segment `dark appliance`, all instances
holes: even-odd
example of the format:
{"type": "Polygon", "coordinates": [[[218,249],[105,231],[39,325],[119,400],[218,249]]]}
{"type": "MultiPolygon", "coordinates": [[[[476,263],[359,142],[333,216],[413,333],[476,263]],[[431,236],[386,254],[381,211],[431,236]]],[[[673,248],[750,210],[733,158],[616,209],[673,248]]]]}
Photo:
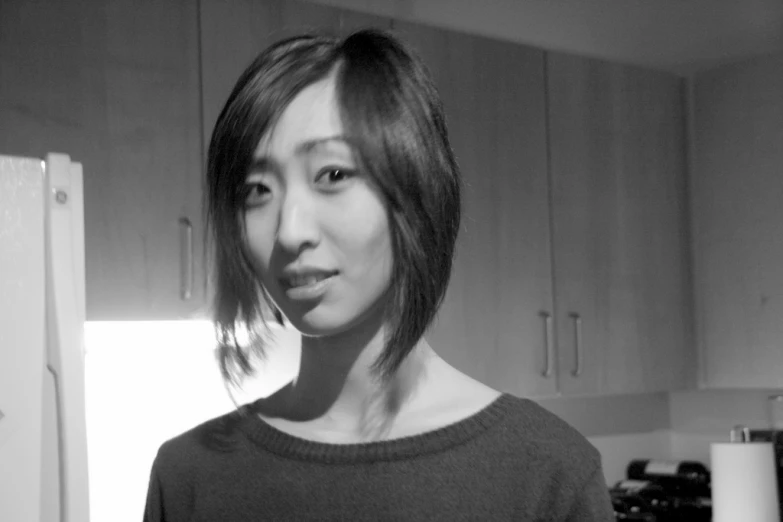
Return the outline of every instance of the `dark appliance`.
{"type": "Polygon", "coordinates": [[[617,521],[674,522],[710,522],[712,517],[712,506],[710,494],[710,473],[703,464],[695,461],[661,461],[640,459],[631,461],[627,469],[627,479],[619,482],[609,489],[617,521]]]}
{"type": "Polygon", "coordinates": [[[749,440],[752,442],[772,442],[773,444],[776,463],[778,490],[778,498],[780,506],[780,520],[783,522],[783,430],[763,430],[751,429],[749,432],[749,440]]]}

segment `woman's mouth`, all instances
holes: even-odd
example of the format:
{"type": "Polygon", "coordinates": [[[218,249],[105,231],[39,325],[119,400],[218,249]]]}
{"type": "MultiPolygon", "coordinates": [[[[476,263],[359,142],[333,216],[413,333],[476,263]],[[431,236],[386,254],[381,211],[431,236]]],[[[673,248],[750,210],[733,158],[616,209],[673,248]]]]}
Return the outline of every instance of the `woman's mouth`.
{"type": "Polygon", "coordinates": [[[312,300],[320,298],[326,291],[331,284],[338,272],[311,272],[307,273],[292,274],[280,279],[280,282],[284,289],[286,296],[292,300],[312,300]]]}
{"type": "Polygon", "coordinates": [[[292,276],[286,279],[286,283],[289,288],[310,286],[315,284],[329,277],[329,274],[321,273],[323,274],[298,275],[292,276]]]}

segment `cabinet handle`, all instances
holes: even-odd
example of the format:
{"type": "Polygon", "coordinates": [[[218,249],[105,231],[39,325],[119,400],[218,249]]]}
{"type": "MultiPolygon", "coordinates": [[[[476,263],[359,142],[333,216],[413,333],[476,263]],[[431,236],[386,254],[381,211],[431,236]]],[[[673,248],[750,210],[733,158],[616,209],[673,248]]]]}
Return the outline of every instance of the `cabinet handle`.
{"type": "Polygon", "coordinates": [[[552,330],[552,317],[550,313],[546,311],[540,311],[539,316],[544,319],[545,327],[544,337],[545,341],[544,345],[545,351],[545,366],[541,374],[544,378],[550,378],[553,372],[552,364],[553,360],[552,349],[552,339],[553,335],[552,330]]]}
{"type": "Polygon", "coordinates": [[[576,363],[574,368],[571,373],[573,377],[579,377],[582,372],[582,320],[579,314],[573,312],[568,315],[574,321],[575,343],[575,355],[576,363]]]}
{"type": "Polygon", "coordinates": [[[186,217],[179,218],[180,232],[180,296],[181,300],[188,300],[192,297],[193,277],[193,227],[191,221],[186,217]]]}

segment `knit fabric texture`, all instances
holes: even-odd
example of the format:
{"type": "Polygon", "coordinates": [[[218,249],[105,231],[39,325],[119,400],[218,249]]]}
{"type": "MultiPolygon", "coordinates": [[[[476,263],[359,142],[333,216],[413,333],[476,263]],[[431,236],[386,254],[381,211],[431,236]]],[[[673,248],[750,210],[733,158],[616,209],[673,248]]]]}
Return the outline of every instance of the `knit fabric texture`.
{"type": "Polygon", "coordinates": [[[144,518],[145,522],[346,521],[527,521],[610,522],[614,517],[598,451],[571,426],[532,401],[503,393],[493,403],[466,419],[423,434],[385,441],[353,444],[330,444],[305,440],[276,429],[248,410],[243,415],[239,410],[210,420],[162,444],[152,466],[144,518]]]}

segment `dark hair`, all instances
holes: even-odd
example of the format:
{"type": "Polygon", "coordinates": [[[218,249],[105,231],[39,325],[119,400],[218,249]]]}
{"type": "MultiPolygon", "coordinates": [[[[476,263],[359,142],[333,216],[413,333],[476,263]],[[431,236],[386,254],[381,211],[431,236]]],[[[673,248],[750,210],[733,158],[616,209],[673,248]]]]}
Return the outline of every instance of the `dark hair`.
{"type": "Polygon", "coordinates": [[[207,215],[213,246],[215,270],[213,318],[218,335],[218,354],[223,377],[229,382],[253,373],[249,350],[264,359],[265,305],[282,324],[282,318],[253,271],[245,250],[242,218],[245,180],[255,147],[295,96],[304,88],[334,73],[339,110],[345,133],[357,156],[357,164],[379,188],[388,213],[394,260],[386,320],[389,327],[383,351],[372,367],[383,378],[391,377],[432,322],[447,290],[460,218],[460,175],[449,143],[441,102],[425,66],[406,46],[386,32],[368,29],[356,32],[343,39],[310,35],[285,39],[264,50],[241,75],[218,118],[209,144],[207,167],[207,215]],[[243,349],[236,336],[238,326],[252,334],[249,346],[243,349]]]}

